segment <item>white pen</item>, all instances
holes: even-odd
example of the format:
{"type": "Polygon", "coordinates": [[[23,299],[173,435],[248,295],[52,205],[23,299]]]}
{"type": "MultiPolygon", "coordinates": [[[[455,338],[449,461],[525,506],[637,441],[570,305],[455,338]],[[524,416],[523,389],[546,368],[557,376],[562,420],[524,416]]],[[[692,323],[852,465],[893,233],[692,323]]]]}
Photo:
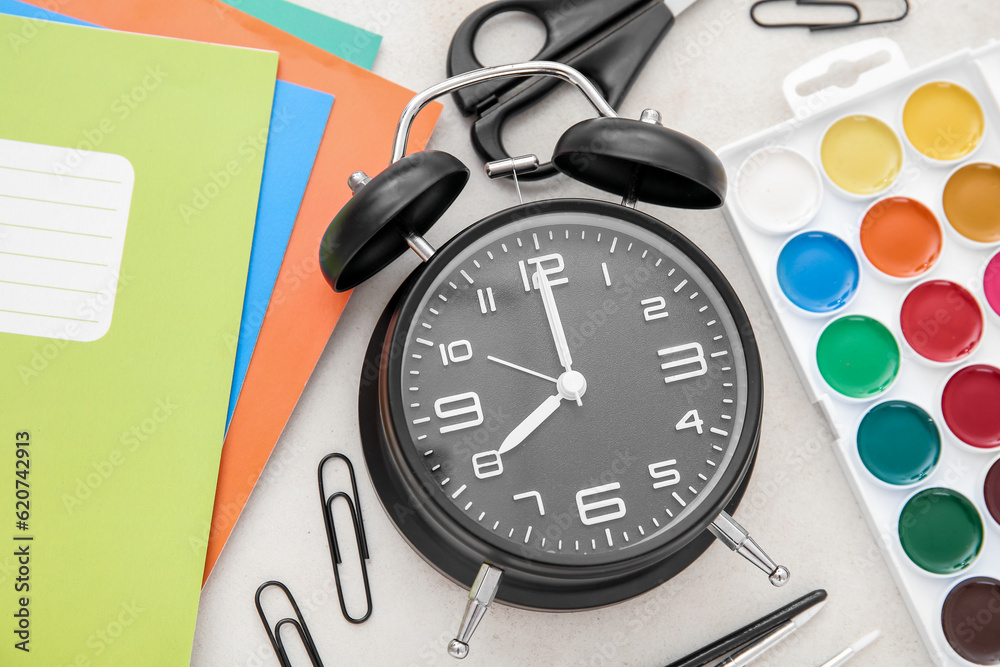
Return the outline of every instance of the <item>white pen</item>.
{"type": "Polygon", "coordinates": [[[722,662],[718,663],[717,667],[744,667],[750,664],[781,642],[809,621],[827,602],[823,601],[804,611],[783,624],[760,640],[734,653],[722,662]]]}
{"type": "Polygon", "coordinates": [[[839,667],[847,662],[859,652],[877,639],[880,635],[880,630],[874,630],[857,641],[849,647],[845,649],[829,660],[819,667],[839,667]]]}

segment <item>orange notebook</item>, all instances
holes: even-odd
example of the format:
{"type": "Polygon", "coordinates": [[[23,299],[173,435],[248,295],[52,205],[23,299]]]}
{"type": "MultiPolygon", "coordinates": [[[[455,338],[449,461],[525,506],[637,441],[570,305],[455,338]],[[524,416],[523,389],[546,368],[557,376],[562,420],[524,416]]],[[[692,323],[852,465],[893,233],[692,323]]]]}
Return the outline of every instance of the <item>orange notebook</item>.
{"type": "MultiPolygon", "coordinates": [[[[60,0],[59,12],[113,29],[279,51],[278,78],[333,94],[337,97],[315,163],[224,445],[204,577],[210,573],[337,322],[348,295],[334,293],[323,278],[318,263],[318,250],[323,231],[351,194],[345,182],[350,172],[361,169],[374,176],[389,165],[390,144],[400,112],[413,93],[216,0],[60,0]]],[[[419,116],[410,134],[410,151],[425,146],[441,108],[437,104],[419,116]]]]}

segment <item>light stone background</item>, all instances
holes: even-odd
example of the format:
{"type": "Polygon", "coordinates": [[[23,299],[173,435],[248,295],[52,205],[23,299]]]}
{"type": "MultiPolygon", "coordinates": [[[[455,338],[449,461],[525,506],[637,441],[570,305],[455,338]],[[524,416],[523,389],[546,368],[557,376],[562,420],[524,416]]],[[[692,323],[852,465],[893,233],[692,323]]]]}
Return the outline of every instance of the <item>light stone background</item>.
{"type": "MultiPolygon", "coordinates": [[[[674,580],[631,601],[594,611],[550,615],[494,605],[479,628],[465,665],[663,665],[814,589],[828,589],[828,608],[759,665],[817,665],[875,627],[884,636],[851,664],[922,667],[931,663],[831,450],[832,435],[818,409],[808,401],[721,212],[678,211],[640,204],[641,209],[670,223],[705,249],[735,286],[757,330],[765,376],[765,416],[758,464],[738,517],[774,558],[790,567],[794,576],[784,589],[773,589],[762,574],[718,544],[674,580]]],[[[356,400],[362,355],[382,306],[418,260],[410,253],[355,291],[203,594],[191,662],[198,667],[277,665],[253,606],[253,592],[266,578],[282,579],[296,595],[326,665],[449,665],[445,647],[457,628],[468,594],[430,568],[399,536],[377,501],[364,466],[358,435],[356,400]],[[368,623],[354,627],[340,617],[315,485],[315,467],[323,453],[342,450],[355,460],[373,559],[369,565],[375,611],[368,623]]],[[[895,38],[913,67],[1000,36],[1000,6],[993,0],[916,0],[909,17],[899,24],[813,34],[803,30],[767,31],[754,26],[748,18],[749,0],[702,0],[685,12],[656,50],[625,101],[622,113],[635,118],[646,106],[661,110],[666,125],[690,134],[716,149],[788,118],[791,114],[779,90],[784,75],[809,59],[852,41],[883,35],[895,38]]],[[[305,6],[385,35],[374,71],[416,91],[443,80],[450,35],[481,0],[298,0],[305,6]]],[[[468,140],[468,122],[447,99],[430,146],[454,153],[473,170],[465,192],[427,237],[437,247],[472,221],[517,202],[512,186],[487,180],[468,140]]],[[[589,114],[583,99],[567,90],[511,123],[508,144],[514,154],[536,152],[546,158],[562,130],[589,114]]],[[[543,40],[540,27],[522,18],[497,20],[479,46],[486,65],[529,59],[543,40]]],[[[547,196],[611,198],[561,176],[541,185],[524,186],[526,200],[547,196]]],[[[858,0],[863,5],[891,13],[894,0],[858,0]]],[[[355,581],[356,557],[348,555],[345,579],[355,581]]],[[[277,597],[266,597],[269,609],[282,609],[277,597]]],[[[293,650],[294,665],[309,664],[293,650]]],[[[392,137],[383,138],[387,157],[392,137]]]]}

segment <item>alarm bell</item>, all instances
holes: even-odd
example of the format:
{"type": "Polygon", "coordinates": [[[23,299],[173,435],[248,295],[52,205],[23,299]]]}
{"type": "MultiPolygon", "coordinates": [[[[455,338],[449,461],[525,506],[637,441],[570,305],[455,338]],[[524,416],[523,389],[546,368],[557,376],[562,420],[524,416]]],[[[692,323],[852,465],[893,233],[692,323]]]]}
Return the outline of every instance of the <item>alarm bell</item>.
{"type": "MultiPolygon", "coordinates": [[[[458,197],[468,180],[469,171],[455,156],[439,151],[423,151],[406,156],[405,148],[411,122],[420,109],[435,98],[476,83],[504,77],[534,75],[556,77],[577,85],[601,116],[578,122],[563,133],[554,149],[552,161],[558,170],[574,179],[624,198],[623,204],[633,206],[637,200],[670,207],[700,209],[722,206],[727,184],[724,166],[710,149],[690,137],[661,125],[658,112],[648,109],[639,120],[620,118],[591,82],[574,69],[559,62],[538,61],[483,69],[458,75],[416,96],[403,111],[395,139],[391,165],[372,179],[358,171],[348,180],[354,195],[332,221],[320,245],[320,263],[326,279],[337,292],[346,291],[368,279],[411,247],[425,262],[435,251],[422,237],[458,197]]],[[[489,163],[487,169],[501,175],[527,173],[537,168],[537,157],[528,156],[489,163]]]]}

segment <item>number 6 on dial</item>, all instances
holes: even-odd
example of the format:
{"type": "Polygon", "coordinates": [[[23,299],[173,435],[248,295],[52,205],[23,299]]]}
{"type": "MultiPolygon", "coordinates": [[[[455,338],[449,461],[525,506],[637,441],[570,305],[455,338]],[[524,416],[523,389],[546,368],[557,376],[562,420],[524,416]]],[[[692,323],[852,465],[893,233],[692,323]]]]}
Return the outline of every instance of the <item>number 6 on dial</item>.
{"type": "Polygon", "coordinates": [[[620,483],[615,482],[604,485],[582,490],[576,493],[576,500],[582,523],[586,525],[592,525],[609,521],[625,516],[626,508],[623,500],[617,497],[601,500],[589,501],[588,498],[609,491],[621,489],[620,483]],[[609,507],[616,507],[616,509],[608,513],[593,516],[590,514],[609,507]]]}

